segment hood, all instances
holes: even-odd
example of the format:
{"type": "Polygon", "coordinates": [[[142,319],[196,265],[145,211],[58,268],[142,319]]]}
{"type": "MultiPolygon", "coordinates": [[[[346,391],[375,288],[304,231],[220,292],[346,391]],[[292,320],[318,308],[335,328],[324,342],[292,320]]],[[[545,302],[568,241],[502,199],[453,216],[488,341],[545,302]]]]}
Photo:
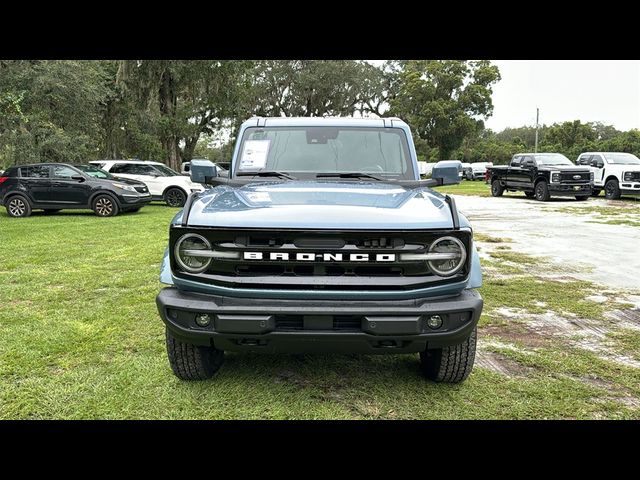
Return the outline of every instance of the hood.
{"type": "Polygon", "coordinates": [[[111,184],[115,182],[134,186],[147,186],[143,182],[136,180],[126,178],[118,177],[114,175],[117,178],[113,179],[103,179],[95,178],[94,176],[93,180],[107,183],[111,184]]]}
{"type": "MultiPolygon", "coordinates": [[[[207,191],[193,203],[188,220],[190,226],[204,226],[260,228],[347,229],[443,229],[452,228],[452,217],[444,196],[427,188],[411,189],[391,184],[372,182],[290,181],[286,182],[255,182],[236,188],[220,186],[207,191]]],[[[466,220],[461,216],[461,226],[466,226],[466,220]]]]}

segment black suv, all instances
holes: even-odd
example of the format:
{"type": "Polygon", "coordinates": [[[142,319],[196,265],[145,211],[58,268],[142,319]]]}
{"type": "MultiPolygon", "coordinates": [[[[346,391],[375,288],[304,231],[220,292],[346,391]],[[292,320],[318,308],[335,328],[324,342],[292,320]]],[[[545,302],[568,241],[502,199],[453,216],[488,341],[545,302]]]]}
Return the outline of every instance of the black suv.
{"type": "Polygon", "coordinates": [[[99,216],[107,217],[116,215],[120,212],[137,211],[152,200],[146,185],[140,182],[116,177],[92,165],[75,165],[56,163],[41,163],[11,167],[0,176],[0,204],[5,206],[9,215],[13,217],[28,217],[34,209],[41,209],[47,212],[56,212],[62,209],[92,209],[99,216]]]}

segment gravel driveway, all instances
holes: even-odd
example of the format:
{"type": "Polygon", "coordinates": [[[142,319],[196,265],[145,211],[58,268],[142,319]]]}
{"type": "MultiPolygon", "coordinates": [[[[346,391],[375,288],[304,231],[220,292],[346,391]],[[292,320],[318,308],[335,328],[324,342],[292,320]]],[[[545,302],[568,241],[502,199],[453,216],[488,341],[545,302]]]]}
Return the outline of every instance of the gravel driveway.
{"type": "Polygon", "coordinates": [[[490,236],[511,239],[510,245],[513,250],[533,255],[542,255],[559,264],[560,272],[565,265],[573,277],[599,283],[608,287],[640,290],[640,227],[636,226],[594,223],[594,220],[630,218],[640,220],[640,204],[637,200],[623,201],[609,201],[599,197],[580,202],[573,199],[554,199],[544,203],[522,197],[483,197],[455,195],[456,204],[472,223],[474,230],[490,236]],[[592,211],[594,207],[620,207],[620,216],[602,216],[592,211]],[[557,211],[566,208],[586,209],[572,212],[557,211]]]}

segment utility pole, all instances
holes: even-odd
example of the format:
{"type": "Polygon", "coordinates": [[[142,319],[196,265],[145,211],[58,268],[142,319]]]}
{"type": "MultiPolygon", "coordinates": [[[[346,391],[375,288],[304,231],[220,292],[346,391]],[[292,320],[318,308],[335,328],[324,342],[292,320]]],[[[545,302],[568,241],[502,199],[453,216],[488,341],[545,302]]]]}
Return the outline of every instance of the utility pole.
{"type": "Polygon", "coordinates": [[[538,145],[538,138],[539,118],[539,108],[536,108],[536,121],[535,140],[535,148],[534,153],[537,153],[538,145]]]}

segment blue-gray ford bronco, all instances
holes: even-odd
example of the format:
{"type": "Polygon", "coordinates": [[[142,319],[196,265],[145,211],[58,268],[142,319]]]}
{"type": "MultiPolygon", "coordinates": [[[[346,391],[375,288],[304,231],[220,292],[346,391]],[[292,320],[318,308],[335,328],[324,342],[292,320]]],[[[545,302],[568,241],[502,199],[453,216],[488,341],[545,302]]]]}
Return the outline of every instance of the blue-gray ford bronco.
{"type": "Polygon", "coordinates": [[[396,118],[372,119],[342,118],[259,118],[244,121],[239,130],[228,177],[219,175],[216,166],[205,160],[194,160],[191,166],[191,180],[209,185],[207,190],[190,194],[183,209],[172,220],[160,280],[167,285],[156,298],[159,312],[166,326],[166,346],[173,373],[184,381],[210,378],[222,365],[225,351],[302,353],[325,352],[379,354],[419,353],[423,373],[430,380],[455,383],[465,380],[473,367],[478,322],[484,302],[476,290],[483,280],[469,222],[457,209],[453,197],[435,192],[431,187],[459,182],[460,161],[440,162],[434,166],[431,179],[420,180],[416,153],[409,125],[396,118]]]}

